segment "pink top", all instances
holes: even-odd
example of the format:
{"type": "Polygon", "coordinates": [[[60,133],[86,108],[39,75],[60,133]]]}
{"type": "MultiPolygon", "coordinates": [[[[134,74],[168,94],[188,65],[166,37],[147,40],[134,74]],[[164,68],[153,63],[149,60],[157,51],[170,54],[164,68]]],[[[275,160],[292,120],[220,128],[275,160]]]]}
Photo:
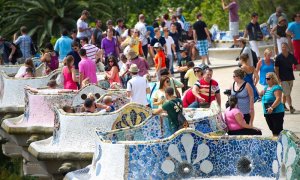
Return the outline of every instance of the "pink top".
{"type": "MultiPolygon", "coordinates": [[[[114,77],[112,77],[109,79],[109,83],[112,84],[114,82],[121,84],[121,81],[119,76],[119,72],[116,72],[114,77]]],[[[110,75],[112,75],[113,71],[112,73],[113,69],[116,69],[112,67],[110,71],[107,73],[110,75]]]]}
{"type": "MultiPolygon", "coordinates": [[[[68,89],[77,90],[78,88],[77,84],[76,83],[75,81],[74,83],[72,76],[72,72],[69,72],[69,70],[67,66],[64,66],[62,72],[63,70],[64,82],[64,89],[68,89]]],[[[71,70],[74,68],[73,66],[71,70]]]]}
{"type": "Polygon", "coordinates": [[[243,127],[241,127],[238,123],[235,118],[235,115],[239,114],[238,113],[242,114],[244,123],[246,123],[244,119],[243,113],[237,108],[232,108],[230,111],[230,107],[225,110],[225,120],[227,124],[228,130],[232,131],[237,130],[243,129],[243,127]]]}
{"type": "Polygon", "coordinates": [[[90,83],[97,84],[96,69],[96,63],[90,59],[86,57],[84,57],[84,59],[83,57],[79,63],[79,72],[83,74],[84,79],[88,77],[89,77],[89,79],[90,83]]]}

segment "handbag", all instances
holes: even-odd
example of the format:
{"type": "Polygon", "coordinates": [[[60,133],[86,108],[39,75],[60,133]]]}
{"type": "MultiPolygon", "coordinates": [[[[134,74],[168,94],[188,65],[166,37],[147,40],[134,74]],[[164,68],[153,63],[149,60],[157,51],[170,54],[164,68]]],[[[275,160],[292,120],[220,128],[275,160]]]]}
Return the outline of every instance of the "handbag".
{"type": "Polygon", "coordinates": [[[56,79],[56,82],[58,86],[63,86],[64,82],[64,81],[63,68],[60,74],[59,73],[56,79]]]}
{"type": "Polygon", "coordinates": [[[174,86],[174,90],[177,98],[181,98],[181,94],[180,93],[177,89],[175,85],[174,79],[172,77],[172,79],[174,86]]]}

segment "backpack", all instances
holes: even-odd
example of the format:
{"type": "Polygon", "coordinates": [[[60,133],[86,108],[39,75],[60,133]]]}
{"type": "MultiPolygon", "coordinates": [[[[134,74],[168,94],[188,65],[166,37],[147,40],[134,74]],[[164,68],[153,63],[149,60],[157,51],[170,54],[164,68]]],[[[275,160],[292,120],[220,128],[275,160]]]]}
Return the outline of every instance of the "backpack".
{"type": "Polygon", "coordinates": [[[251,49],[250,49],[252,54],[253,64],[253,65],[256,69],[257,66],[258,60],[258,58],[255,52],[251,49]]]}
{"type": "Polygon", "coordinates": [[[188,122],[183,114],[183,109],[178,106],[176,102],[176,101],[171,100],[172,103],[174,103],[175,107],[176,105],[179,110],[177,117],[179,127],[177,128],[180,129],[185,128],[189,127],[189,126],[188,122]]]}

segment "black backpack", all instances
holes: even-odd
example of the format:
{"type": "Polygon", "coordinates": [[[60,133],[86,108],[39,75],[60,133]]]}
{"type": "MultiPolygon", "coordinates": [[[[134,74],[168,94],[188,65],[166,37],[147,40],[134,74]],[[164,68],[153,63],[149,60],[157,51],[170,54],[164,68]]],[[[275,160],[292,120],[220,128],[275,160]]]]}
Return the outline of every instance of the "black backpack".
{"type": "Polygon", "coordinates": [[[258,60],[258,58],[255,52],[251,49],[252,57],[253,61],[253,65],[256,69],[257,66],[258,60]]]}

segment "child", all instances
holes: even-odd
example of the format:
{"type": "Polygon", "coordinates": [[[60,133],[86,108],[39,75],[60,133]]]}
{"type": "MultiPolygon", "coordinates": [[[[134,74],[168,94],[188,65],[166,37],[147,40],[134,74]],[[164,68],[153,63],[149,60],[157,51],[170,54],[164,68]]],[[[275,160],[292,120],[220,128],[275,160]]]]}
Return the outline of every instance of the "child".
{"type": "Polygon", "coordinates": [[[62,108],[65,112],[70,113],[75,113],[75,109],[74,111],[73,107],[66,105],[62,108]]]}
{"type": "Polygon", "coordinates": [[[188,88],[194,87],[193,86],[197,80],[196,76],[195,76],[193,68],[194,68],[194,62],[191,61],[187,63],[188,71],[185,73],[184,78],[187,79],[188,79],[188,85],[187,83],[188,88]]]}
{"type": "Polygon", "coordinates": [[[109,112],[111,112],[115,111],[115,106],[114,108],[112,97],[110,96],[105,96],[103,99],[103,103],[107,106],[109,106],[111,108],[109,112]]]}
{"type": "Polygon", "coordinates": [[[127,64],[127,59],[125,55],[123,53],[120,58],[121,59],[118,63],[119,68],[120,70],[119,74],[122,84],[122,86],[126,88],[127,84],[127,71],[128,73],[127,68],[126,62],[127,64]]]}
{"type": "Polygon", "coordinates": [[[25,71],[25,75],[24,73],[23,78],[27,78],[34,77],[34,72],[33,68],[29,67],[27,67],[25,71]]]}
{"type": "Polygon", "coordinates": [[[180,79],[182,83],[183,81],[184,87],[182,88],[182,92],[183,92],[188,89],[187,86],[187,82],[185,78],[184,77],[184,76],[188,69],[187,64],[188,62],[192,61],[190,57],[188,55],[187,49],[183,47],[180,48],[181,59],[179,61],[178,59],[177,66],[177,71],[181,72],[180,73],[180,79]]]}
{"type": "MultiPolygon", "coordinates": [[[[100,103],[96,103],[96,99],[93,93],[89,93],[87,96],[87,99],[91,99],[92,100],[94,105],[95,111],[99,111],[103,109],[105,109],[106,112],[108,112],[112,109],[108,106],[100,103]]],[[[83,109],[85,110],[81,110],[85,112],[87,110],[83,109]]]]}
{"type": "Polygon", "coordinates": [[[86,98],[84,102],[84,112],[87,112],[92,113],[96,112],[96,106],[94,105],[94,101],[92,99],[88,98],[86,98]]]}

